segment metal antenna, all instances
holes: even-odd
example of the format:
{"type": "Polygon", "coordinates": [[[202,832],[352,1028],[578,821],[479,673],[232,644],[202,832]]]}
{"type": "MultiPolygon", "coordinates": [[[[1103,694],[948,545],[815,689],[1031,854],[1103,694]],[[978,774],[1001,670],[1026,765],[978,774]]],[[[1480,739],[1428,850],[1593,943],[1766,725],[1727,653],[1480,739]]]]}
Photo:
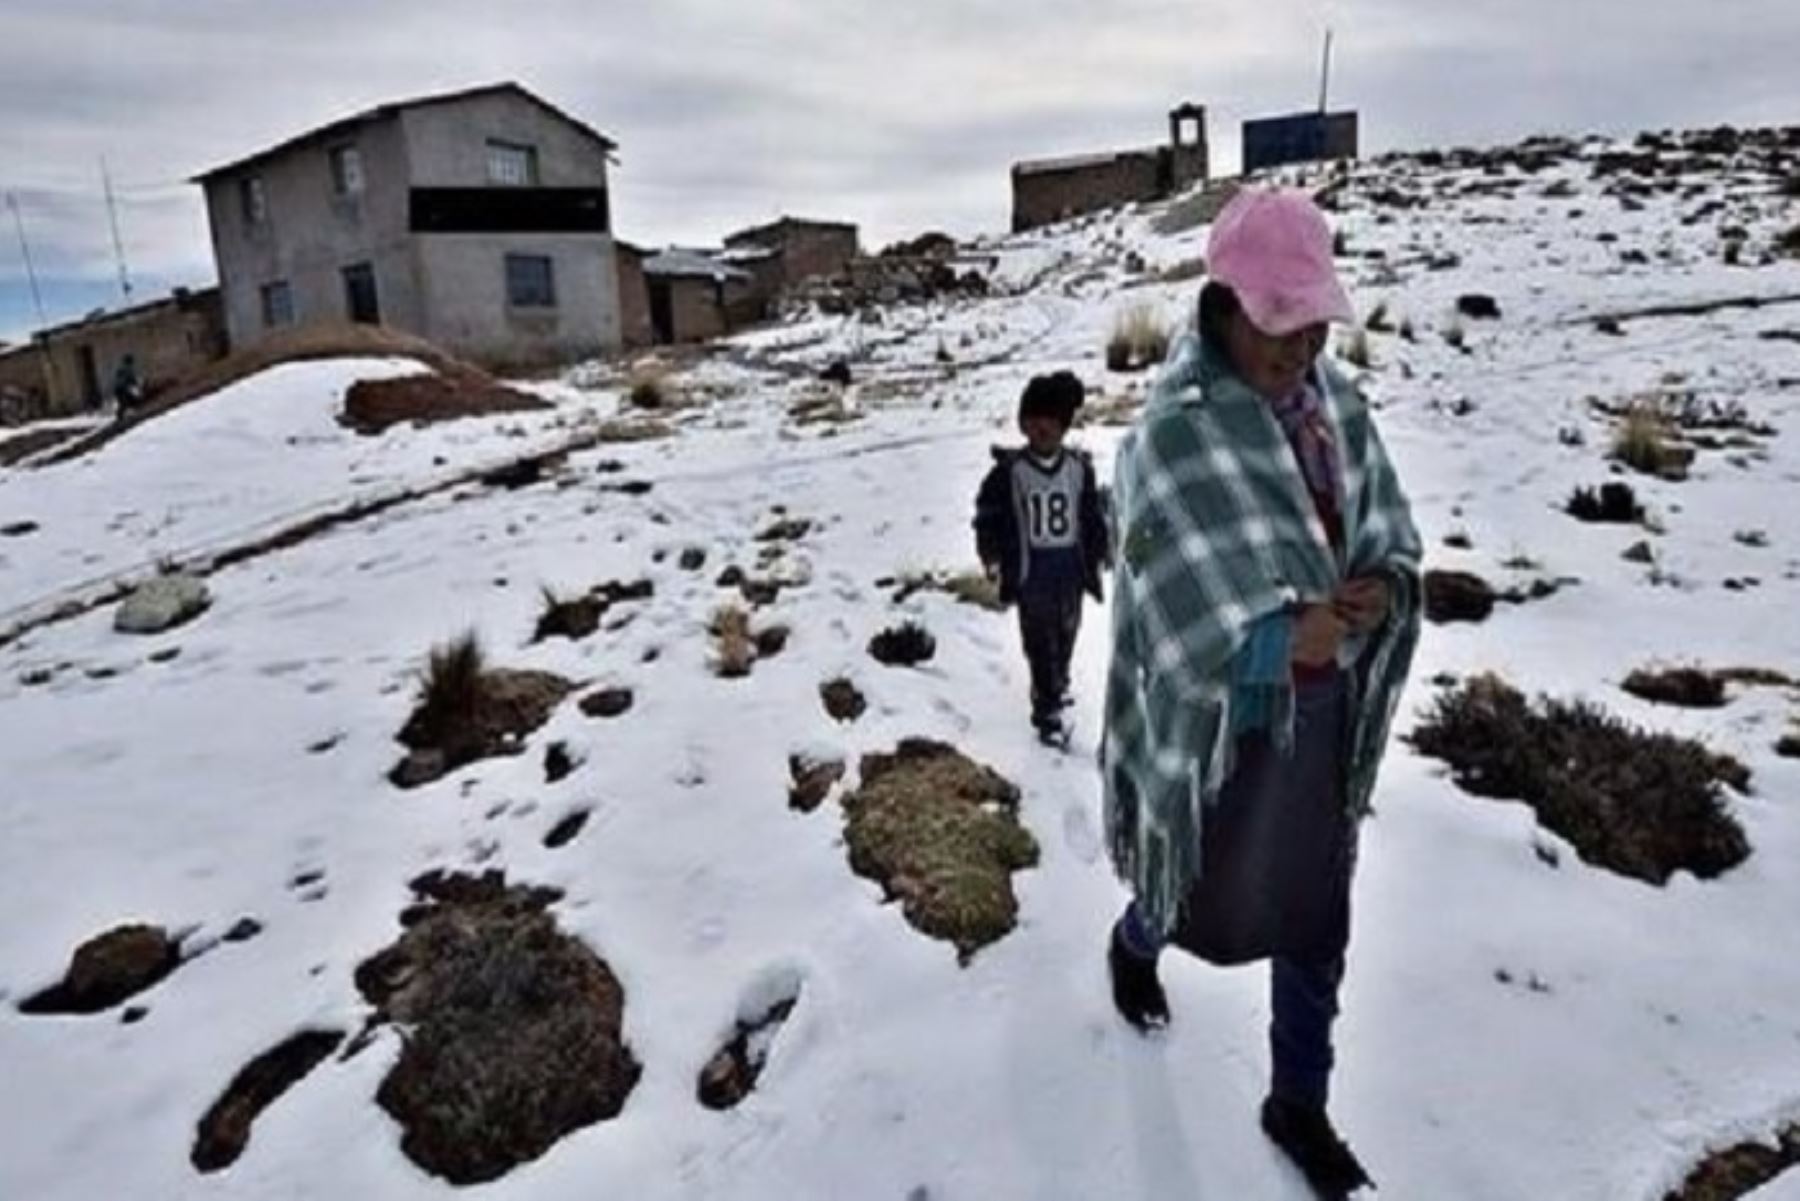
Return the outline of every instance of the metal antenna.
{"type": "Polygon", "coordinates": [[[104,189],[114,249],[118,268],[123,299],[128,306],[132,297],[132,288],[120,232],[115,197],[106,160],[102,155],[101,162],[104,189]]]}
{"type": "Polygon", "coordinates": [[[39,326],[43,327],[46,323],[43,305],[26,235],[19,204],[15,195],[9,191],[6,195],[6,201],[13,214],[39,326]]]}
{"type": "Polygon", "coordinates": [[[1328,93],[1333,35],[1333,31],[1328,27],[1325,34],[1321,81],[1319,97],[1319,112],[1322,116],[1328,112],[1328,93]]]}

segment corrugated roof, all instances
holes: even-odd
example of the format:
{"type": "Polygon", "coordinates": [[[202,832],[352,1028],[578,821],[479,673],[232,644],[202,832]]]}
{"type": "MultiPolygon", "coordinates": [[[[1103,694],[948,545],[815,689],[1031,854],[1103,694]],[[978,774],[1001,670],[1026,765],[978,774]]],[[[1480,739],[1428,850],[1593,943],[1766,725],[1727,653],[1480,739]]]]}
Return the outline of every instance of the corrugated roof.
{"type": "Polygon", "coordinates": [[[587,124],[573,117],[515,82],[508,81],[382,104],[311,129],[272,146],[192,177],[189,182],[200,184],[220,175],[238,170],[315,140],[339,134],[360,125],[389,118],[407,109],[459,101],[485,95],[510,92],[518,95],[563,120],[602,145],[609,152],[617,148],[617,143],[587,124]]]}
{"type": "Polygon", "coordinates": [[[669,248],[643,261],[643,270],[646,275],[661,276],[667,278],[706,278],[721,282],[732,279],[750,280],[751,276],[746,272],[726,265],[707,252],[682,248],[669,248]]]}

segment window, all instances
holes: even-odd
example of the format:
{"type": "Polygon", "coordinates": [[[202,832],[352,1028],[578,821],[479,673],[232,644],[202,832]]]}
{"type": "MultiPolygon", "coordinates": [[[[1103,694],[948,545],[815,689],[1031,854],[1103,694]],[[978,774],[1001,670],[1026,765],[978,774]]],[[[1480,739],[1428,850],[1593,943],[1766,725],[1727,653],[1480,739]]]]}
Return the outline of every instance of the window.
{"type": "Polygon", "coordinates": [[[261,226],[268,221],[268,212],[265,188],[261,177],[253,175],[241,179],[239,186],[239,195],[241,211],[244,222],[251,226],[261,226]]]}
{"type": "Polygon", "coordinates": [[[487,173],[490,184],[505,186],[535,187],[538,182],[538,168],[537,153],[534,147],[489,139],[487,146],[487,173]]]}
{"type": "Polygon", "coordinates": [[[556,305],[552,259],[548,256],[509,254],[504,257],[508,305],[515,307],[529,307],[548,308],[556,305]]]}
{"type": "Polygon", "coordinates": [[[261,301],[263,322],[267,329],[293,324],[294,312],[291,289],[286,281],[276,281],[261,287],[261,301]]]}
{"type": "Polygon", "coordinates": [[[352,197],[360,195],[364,189],[363,165],[358,147],[350,144],[330,149],[329,158],[333,189],[334,193],[341,197],[352,197]]]}

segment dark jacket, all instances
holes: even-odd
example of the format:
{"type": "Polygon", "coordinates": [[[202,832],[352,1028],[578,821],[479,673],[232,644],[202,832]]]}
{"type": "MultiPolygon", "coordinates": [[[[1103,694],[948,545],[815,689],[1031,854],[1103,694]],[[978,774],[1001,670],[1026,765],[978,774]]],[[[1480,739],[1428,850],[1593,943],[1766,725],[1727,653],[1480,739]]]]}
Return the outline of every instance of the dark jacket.
{"type": "MultiPolygon", "coordinates": [[[[996,564],[1000,571],[1000,599],[1006,603],[1016,602],[1028,568],[1028,551],[1022,531],[1025,523],[1012,487],[1012,471],[1023,451],[1016,448],[993,447],[994,463],[978,490],[974,523],[978,556],[983,564],[996,564]]],[[[1090,455],[1078,448],[1063,448],[1081,466],[1083,480],[1078,506],[1082,588],[1097,601],[1103,599],[1102,571],[1110,565],[1111,551],[1105,499],[1098,485],[1090,455]]]]}

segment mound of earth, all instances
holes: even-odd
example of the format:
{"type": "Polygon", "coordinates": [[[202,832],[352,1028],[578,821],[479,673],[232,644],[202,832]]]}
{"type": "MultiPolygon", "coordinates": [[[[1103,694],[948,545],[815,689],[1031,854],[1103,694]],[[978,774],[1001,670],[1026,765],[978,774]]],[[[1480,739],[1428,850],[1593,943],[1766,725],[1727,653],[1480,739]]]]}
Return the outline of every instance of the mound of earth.
{"type": "Polygon", "coordinates": [[[1003,937],[1016,923],[1018,904],[1011,885],[1011,874],[1037,864],[1038,843],[1018,822],[1019,792],[1009,781],[945,744],[922,739],[906,739],[893,754],[869,754],[862,759],[860,787],[843,798],[850,865],[857,874],[880,883],[889,898],[899,900],[908,921],[921,932],[952,943],[965,963],[981,948],[1003,937]]]}
{"type": "Polygon", "coordinates": [[[541,1155],[574,1130],[618,1116],[642,1071],[621,1035],[625,993],[609,967],[580,941],[561,931],[546,907],[561,896],[554,890],[507,884],[503,873],[490,871],[479,877],[430,873],[412,883],[424,902],[403,912],[401,938],[357,967],[355,984],[383,1022],[403,1023],[408,1032],[398,1059],[375,1093],[377,1102],[402,1128],[401,1150],[422,1169],[459,1185],[490,1181],[541,1155]]]}
{"type": "Polygon", "coordinates": [[[1721,784],[1746,791],[1750,774],[1742,764],[1689,739],[1635,729],[1592,705],[1548,700],[1534,708],[1521,693],[1488,674],[1442,696],[1411,737],[1418,751],[1450,763],[1457,784],[1476,796],[1525,801],[1545,827],[1569,841],[1588,863],[1661,886],[1679,869],[1704,879],[1715,877],[1742,862],[1751,852],[1746,834],[1724,803],[1721,784]]]}
{"type": "Polygon", "coordinates": [[[406,789],[427,783],[475,760],[521,752],[524,737],[544,724],[558,704],[577,687],[573,682],[549,672],[492,668],[477,663],[447,678],[443,671],[427,677],[417,707],[396,738],[411,751],[390,773],[391,782],[406,789]]]}
{"type": "Polygon", "coordinates": [[[548,402],[507,387],[478,372],[467,370],[451,374],[422,374],[355,382],[347,393],[340,422],[364,435],[378,435],[393,425],[406,423],[421,425],[479,416],[552,408],[548,402]]]}
{"type": "Polygon", "coordinates": [[[29,1014],[91,1014],[107,1010],[159,983],[180,964],[180,945],[160,926],[127,923],[88,940],[76,949],[62,981],[22,1001],[19,1010],[29,1014]]]}

